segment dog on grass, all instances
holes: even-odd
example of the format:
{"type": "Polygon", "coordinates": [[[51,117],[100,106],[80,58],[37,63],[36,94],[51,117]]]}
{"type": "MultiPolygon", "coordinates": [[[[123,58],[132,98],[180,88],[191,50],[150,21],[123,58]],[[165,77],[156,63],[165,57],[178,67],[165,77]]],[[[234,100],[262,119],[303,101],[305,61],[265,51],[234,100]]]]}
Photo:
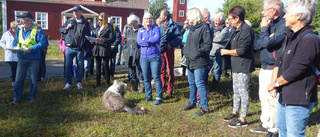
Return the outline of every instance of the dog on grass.
{"type": "Polygon", "coordinates": [[[123,97],[127,88],[127,84],[123,82],[118,81],[114,81],[113,85],[108,88],[105,92],[103,96],[103,106],[108,110],[112,112],[126,112],[132,114],[145,114],[145,112],[146,112],[144,108],[140,108],[133,103],[123,97]]]}

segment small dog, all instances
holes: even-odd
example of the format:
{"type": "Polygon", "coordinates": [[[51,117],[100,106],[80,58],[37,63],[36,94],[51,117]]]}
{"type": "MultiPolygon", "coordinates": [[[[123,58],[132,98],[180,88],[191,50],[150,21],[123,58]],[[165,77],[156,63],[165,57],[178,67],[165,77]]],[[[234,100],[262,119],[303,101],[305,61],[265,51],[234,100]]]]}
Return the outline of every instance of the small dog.
{"type": "Polygon", "coordinates": [[[127,84],[124,83],[119,81],[114,81],[113,85],[108,88],[105,92],[103,96],[103,106],[108,110],[112,112],[126,112],[132,114],[145,114],[145,112],[146,112],[144,108],[141,108],[141,109],[123,97],[127,88],[127,84]]]}

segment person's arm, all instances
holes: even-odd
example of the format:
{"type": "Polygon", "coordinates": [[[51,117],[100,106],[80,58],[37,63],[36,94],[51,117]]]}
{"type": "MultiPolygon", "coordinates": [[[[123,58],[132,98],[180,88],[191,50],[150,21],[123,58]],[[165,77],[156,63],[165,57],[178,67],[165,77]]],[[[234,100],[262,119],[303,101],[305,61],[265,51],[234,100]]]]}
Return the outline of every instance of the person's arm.
{"type": "Polygon", "coordinates": [[[69,27],[68,27],[70,23],[68,19],[59,29],[60,33],[66,34],[68,31],[69,27]]]}
{"type": "Polygon", "coordinates": [[[121,40],[121,35],[120,31],[118,27],[116,27],[116,29],[114,33],[115,33],[115,40],[112,45],[113,46],[118,46],[120,44],[121,40]]]}
{"type": "Polygon", "coordinates": [[[169,42],[168,47],[169,45],[171,49],[171,47],[176,47],[180,45],[181,45],[182,37],[182,35],[179,30],[177,26],[178,25],[173,25],[174,35],[174,39],[173,39],[169,42]]]}
{"type": "Polygon", "coordinates": [[[8,36],[6,31],[1,38],[0,43],[1,48],[6,49],[7,48],[6,45],[6,39],[8,36]]]}
{"type": "MultiPolygon", "coordinates": [[[[160,41],[161,36],[159,27],[155,26],[154,26],[152,31],[155,33],[151,33],[154,35],[145,38],[145,41],[152,44],[157,43],[161,42],[160,41]]],[[[151,31],[150,29],[149,31],[151,31]]]]}
{"type": "Polygon", "coordinates": [[[203,32],[201,38],[202,36],[203,42],[200,46],[199,52],[200,51],[202,53],[209,53],[211,51],[212,47],[212,41],[209,29],[211,29],[207,26],[204,30],[202,30],[203,32]]]}
{"type": "Polygon", "coordinates": [[[28,51],[28,50],[32,51],[30,53],[35,53],[39,52],[45,49],[46,49],[47,45],[47,39],[45,34],[43,30],[40,28],[37,32],[36,36],[36,40],[37,44],[30,46],[32,47],[27,48],[26,54],[27,53],[29,53],[28,51]]]}
{"type": "Polygon", "coordinates": [[[221,29],[223,30],[217,35],[213,38],[213,43],[220,43],[218,44],[222,43],[225,43],[229,40],[230,36],[230,35],[229,31],[227,27],[223,28],[225,29],[221,29]]]}
{"type": "Polygon", "coordinates": [[[143,36],[144,30],[144,28],[140,28],[138,31],[137,36],[137,41],[138,45],[143,46],[148,46],[148,44],[143,36]]]}

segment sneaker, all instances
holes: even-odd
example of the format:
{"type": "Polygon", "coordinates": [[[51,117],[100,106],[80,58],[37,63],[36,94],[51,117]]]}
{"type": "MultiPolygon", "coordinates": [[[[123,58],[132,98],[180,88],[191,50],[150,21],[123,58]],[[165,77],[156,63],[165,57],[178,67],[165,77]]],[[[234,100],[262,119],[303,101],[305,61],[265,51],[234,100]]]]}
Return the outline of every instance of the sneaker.
{"type": "Polygon", "coordinates": [[[151,104],[151,105],[156,106],[162,104],[163,104],[163,100],[157,99],[152,103],[151,104]]]}
{"type": "Polygon", "coordinates": [[[191,104],[189,101],[188,105],[183,108],[183,110],[187,111],[188,110],[192,109],[197,105],[195,104],[191,104]]]}
{"type": "Polygon", "coordinates": [[[209,109],[205,109],[201,108],[201,109],[193,114],[196,116],[201,116],[205,114],[208,114],[209,113],[209,109]]]}
{"type": "Polygon", "coordinates": [[[232,119],[237,117],[237,115],[233,113],[230,114],[230,115],[224,118],[224,121],[228,122],[228,121],[232,120],[232,119]]]}
{"type": "Polygon", "coordinates": [[[82,89],[83,88],[81,83],[79,83],[81,82],[77,83],[77,87],[78,89],[82,89]]]}
{"type": "Polygon", "coordinates": [[[20,103],[20,100],[13,100],[15,101],[11,102],[11,105],[16,105],[20,103]]]}
{"type": "Polygon", "coordinates": [[[152,101],[152,97],[149,98],[147,97],[142,100],[144,101],[152,101]]]}
{"type": "Polygon", "coordinates": [[[278,137],[278,133],[268,132],[267,137],[278,137]]]}
{"type": "Polygon", "coordinates": [[[66,90],[68,90],[72,88],[70,84],[68,82],[63,89],[66,90]]]}
{"type": "Polygon", "coordinates": [[[236,120],[228,124],[229,127],[234,128],[243,127],[247,127],[248,123],[247,125],[247,121],[243,122],[239,119],[236,120]]]}
{"type": "Polygon", "coordinates": [[[200,99],[197,99],[196,104],[200,104],[200,99]]]}
{"type": "Polygon", "coordinates": [[[262,125],[261,123],[261,125],[254,127],[253,127],[249,129],[251,132],[262,133],[267,133],[268,131],[266,127],[265,129],[262,125]]]}
{"type": "Polygon", "coordinates": [[[165,99],[169,99],[173,98],[173,95],[169,93],[168,93],[165,99]]]}

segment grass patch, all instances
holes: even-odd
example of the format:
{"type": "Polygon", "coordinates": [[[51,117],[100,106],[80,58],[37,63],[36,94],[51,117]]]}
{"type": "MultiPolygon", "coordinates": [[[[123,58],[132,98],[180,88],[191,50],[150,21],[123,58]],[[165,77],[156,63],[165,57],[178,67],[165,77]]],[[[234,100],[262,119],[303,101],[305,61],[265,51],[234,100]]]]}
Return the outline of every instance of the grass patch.
{"type": "MultiPolygon", "coordinates": [[[[252,73],[252,79],[250,87],[250,96],[251,100],[247,119],[249,126],[245,128],[232,129],[227,126],[228,123],[223,121],[223,118],[231,113],[232,109],[232,80],[227,78],[222,78],[219,90],[219,94],[208,96],[211,113],[200,117],[193,116],[194,112],[198,111],[200,106],[189,111],[180,110],[187,104],[189,95],[189,89],[187,81],[181,81],[181,76],[175,76],[174,98],[169,100],[164,100],[164,104],[159,106],[152,106],[150,102],[140,102],[146,95],[130,92],[132,88],[129,84],[128,92],[125,97],[139,106],[147,109],[147,115],[132,115],[125,113],[109,113],[102,105],[102,94],[106,90],[104,87],[92,88],[95,84],[95,77],[90,77],[88,81],[83,82],[84,89],[78,90],[73,83],[73,89],[66,91],[62,89],[65,83],[63,78],[49,78],[38,84],[37,103],[30,104],[26,98],[29,92],[30,82],[26,79],[23,96],[25,97],[21,104],[14,106],[9,105],[13,98],[13,88],[9,79],[0,79],[0,130],[1,136],[239,136],[246,137],[250,136],[259,137],[266,136],[266,134],[259,134],[250,132],[249,128],[256,126],[260,124],[260,103],[258,97],[258,72],[252,73]]],[[[314,109],[311,114],[306,132],[306,137],[314,137],[320,127],[318,123],[320,122],[320,108],[318,104],[314,109]]],[[[51,50],[49,49],[47,59],[54,59],[55,56],[61,56],[60,50],[53,46],[51,50]]],[[[117,80],[125,81],[128,71],[116,71],[115,78],[117,80]]],[[[181,54],[178,48],[175,55],[181,54]]],[[[155,100],[155,90],[153,86],[153,94],[155,100]]],[[[209,82],[210,84],[213,76],[210,76],[209,82]]],[[[181,58],[176,57],[176,63],[181,58]]]]}

